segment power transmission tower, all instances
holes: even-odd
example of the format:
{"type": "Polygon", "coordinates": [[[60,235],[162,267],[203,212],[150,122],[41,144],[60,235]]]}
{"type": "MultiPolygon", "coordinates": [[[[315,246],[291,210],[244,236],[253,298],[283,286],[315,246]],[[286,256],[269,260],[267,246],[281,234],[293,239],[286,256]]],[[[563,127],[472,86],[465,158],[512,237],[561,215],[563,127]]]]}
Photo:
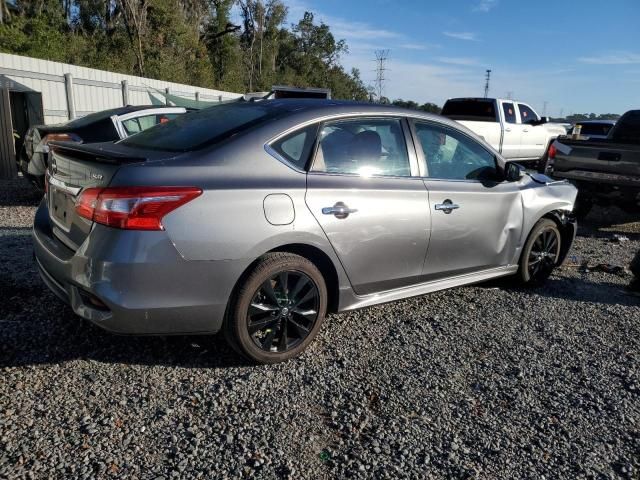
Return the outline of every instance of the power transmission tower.
{"type": "Polygon", "coordinates": [[[388,49],[384,50],[375,50],[376,62],[376,72],[375,89],[379,102],[383,96],[384,90],[384,84],[386,80],[385,73],[387,69],[386,64],[389,54],[389,50],[388,49]]]}
{"type": "Polygon", "coordinates": [[[547,110],[548,102],[546,101],[544,101],[543,106],[543,115],[541,116],[546,117],[547,115],[547,110]]]}
{"type": "Polygon", "coordinates": [[[488,97],[490,82],[490,75],[492,70],[488,69],[486,71],[486,75],[485,79],[486,81],[484,91],[484,98],[486,98],[488,97]]]}
{"type": "Polygon", "coordinates": [[[507,91],[506,94],[506,98],[509,100],[513,100],[513,91],[507,91]]]}

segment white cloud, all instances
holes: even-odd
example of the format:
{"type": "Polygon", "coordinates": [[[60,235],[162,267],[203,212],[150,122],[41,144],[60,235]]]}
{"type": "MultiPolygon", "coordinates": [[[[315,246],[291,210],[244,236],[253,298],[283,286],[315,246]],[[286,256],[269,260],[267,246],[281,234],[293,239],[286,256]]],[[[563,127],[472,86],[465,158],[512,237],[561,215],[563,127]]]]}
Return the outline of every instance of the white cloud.
{"type": "Polygon", "coordinates": [[[365,39],[369,40],[382,39],[398,39],[404,37],[400,33],[379,28],[365,23],[348,21],[340,18],[333,18],[328,16],[320,15],[318,17],[325,23],[330,26],[333,34],[336,39],[365,39]]]}
{"type": "Polygon", "coordinates": [[[438,57],[435,59],[439,62],[447,64],[463,66],[474,66],[479,65],[478,59],[467,57],[438,57]]]}
{"type": "Polygon", "coordinates": [[[578,61],[582,63],[598,65],[619,65],[640,64],[640,53],[626,52],[610,52],[610,53],[589,57],[584,57],[578,58],[578,61]]]}
{"type": "Polygon", "coordinates": [[[498,4],[498,0],[480,0],[473,9],[474,12],[479,12],[486,13],[497,6],[498,4]]]}
{"type": "Polygon", "coordinates": [[[442,33],[448,37],[460,40],[471,41],[478,41],[478,38],[476,33],[472,32],[452,32],[446,31],[442,33]]]}

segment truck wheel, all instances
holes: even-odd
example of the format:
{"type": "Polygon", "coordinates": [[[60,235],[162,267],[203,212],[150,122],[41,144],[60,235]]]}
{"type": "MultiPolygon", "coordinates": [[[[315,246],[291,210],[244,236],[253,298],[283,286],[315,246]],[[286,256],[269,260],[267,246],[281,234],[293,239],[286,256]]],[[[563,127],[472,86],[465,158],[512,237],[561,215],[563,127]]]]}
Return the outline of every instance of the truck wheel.
{"type": "Polygon", "coordinates": [[[549,149],[553,142],[553,139],[548,145],[543,155],[538,161],[536,166],[538,174],[539,173],[546,174],[547,167],[548,163],[549,153],[549,149]]]}
{"type": "Polygon", "coordinates": [[[536,223],[533,228],[522,251],[518,273],[519,280],[523,285],[537,286],[542,285],[548,278],[557,264],[560,256],[561,242],[561,234],[555,222],[549,219],[543,218],[536,223]]]}

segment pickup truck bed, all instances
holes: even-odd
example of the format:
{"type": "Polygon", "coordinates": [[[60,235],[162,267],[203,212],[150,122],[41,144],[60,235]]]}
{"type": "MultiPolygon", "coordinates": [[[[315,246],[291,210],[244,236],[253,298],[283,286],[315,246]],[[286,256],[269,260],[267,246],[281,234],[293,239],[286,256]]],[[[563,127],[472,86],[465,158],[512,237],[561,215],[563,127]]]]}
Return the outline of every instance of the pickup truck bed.
{"type": "Polygon", "coordinates": [[[640,214],[640,133],[635,133],[640,115],[640,110],[627,112],[610,132],[609,138],[587,140],[561,136],[554,142],[548,171],[553,178],[566,179],[577,185],[579,191],[576,212],[578,216],[585,216],[593,204],[615,204],[630,212],[640,214]]]}

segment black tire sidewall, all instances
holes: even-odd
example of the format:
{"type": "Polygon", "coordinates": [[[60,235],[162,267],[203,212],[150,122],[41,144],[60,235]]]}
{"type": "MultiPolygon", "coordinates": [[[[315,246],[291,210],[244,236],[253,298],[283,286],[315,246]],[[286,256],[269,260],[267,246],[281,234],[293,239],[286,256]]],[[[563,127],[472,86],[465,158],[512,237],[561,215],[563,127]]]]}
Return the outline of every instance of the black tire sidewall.
{"type": "Polygon", "coordinates": [[[528,268],[528,258],[533,244],[540,234],[544,231],[550,229],[554,230],[558,238],[558,255],[562,247],[562,237],[557,224],[552,220],[544,217],[535,224],[528,237],[521,255],[518,275],[521,282],[526,285],[538,286],[542,284],[547,280],[551,273],[552,269],[533,278],[529,273],[528,268]]]}
{"type": "Polygon", "coordinates": [[[299,355],[313,340],[320,329],[326,314],[328,300],[327,291],[324,279],[321,273],[313,263],[303,257],[294,254],[282,253],[264,255],[238,289],[231,314],[227,319],[227,334],[232,345],[235,349],[254,362],[266,364],[282,362],[299,355]],[[277,273],[284,270],[295,271],[303,273],[309,277],[316,285],[319,295],[319,306],[318,317],[313,328],[307,337],[296,347],[286,352],[278,353],[267,352],[259,348],[254,342],[249,334],[247,326],[249,305],[259,287],[268,279],[277,273]]]}

